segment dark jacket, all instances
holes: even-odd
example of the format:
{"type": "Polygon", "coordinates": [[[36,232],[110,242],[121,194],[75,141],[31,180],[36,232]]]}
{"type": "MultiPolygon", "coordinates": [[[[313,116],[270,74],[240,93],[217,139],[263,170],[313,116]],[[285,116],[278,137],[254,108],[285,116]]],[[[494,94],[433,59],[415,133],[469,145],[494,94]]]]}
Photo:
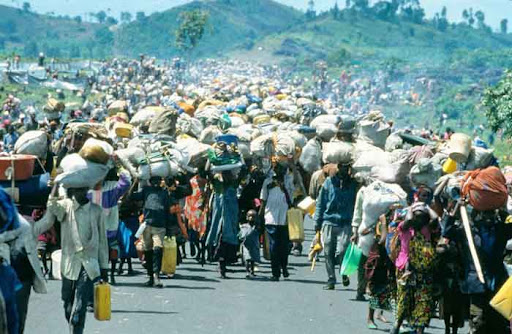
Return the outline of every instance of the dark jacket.
{"type": "Polygon", "coordinates": [[[144,220],[147,224],[153,227],[165,227],[169,224],[170,215],[171,199],[168,191],[158,186],[156,187],[152,186],[148,186],[136,193],[132,194],[131,199],[138,201],[143,200],[144,202],[143,208],[144,220]]]}
{"type": "Polygon", "coordinates": [[[351,224],[353,215],[357,191],[357,182],[351,178],[342,185],[341,179],[337,176],[333,176],[327,178],[322,187],[316,203],[315,221],[317,229],[320,229],[323,224],[326,224],[340,227],[351,224]]]}

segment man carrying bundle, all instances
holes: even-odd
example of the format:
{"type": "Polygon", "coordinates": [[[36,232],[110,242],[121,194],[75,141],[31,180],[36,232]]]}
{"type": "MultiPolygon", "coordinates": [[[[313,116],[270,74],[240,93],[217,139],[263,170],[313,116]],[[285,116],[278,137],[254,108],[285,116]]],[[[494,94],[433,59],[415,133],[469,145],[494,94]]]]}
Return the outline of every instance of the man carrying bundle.
{"type": "Polygon", "coordinates": [[[87,310],[87,305],[93,291],[93,282],[101,277],[106,282],[108,270],[108,246],[104,221],[104,215],[101,207],[90,202],[87,196],[89,188],[67,188],[67,198],[59,198],[54,195],[59,184],[56,184],[48,201],[48,209],[47,218],[36,222],[36,231],[46,231],[54,225],[56,218],[61,224],[62,260],[61,264],[62,284],[62,296],[66,318],[69,323],[71,334],[83,334],[85,322],[87,310]]]}
{"type": "MultiPolygon", "coordinates": [[[[315,228],[317,232],[321,231],[324,247],[326,262],[326,268],[328,276],[328,281],[324,289],[329,290],[334,290],[336,282],[335,269],[335,265],[341,262],[350,239],[352,218],[354,209],[357,190],[357,182],[351,177],[351,167],[350,163],[339,163],[337,172],[326,179],[319,193],[314,219],[316,223],[315,228]]],[[[348,286],[350,282],[348,276],[342,276],[343,286],[348,286]]]]}

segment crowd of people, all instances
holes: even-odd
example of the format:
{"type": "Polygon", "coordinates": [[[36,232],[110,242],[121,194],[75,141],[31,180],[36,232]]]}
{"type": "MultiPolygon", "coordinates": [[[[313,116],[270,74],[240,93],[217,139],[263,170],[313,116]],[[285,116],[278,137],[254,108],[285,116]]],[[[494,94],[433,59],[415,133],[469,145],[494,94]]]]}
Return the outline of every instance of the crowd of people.
{"type": "MultiPolygon", "coordinates": [[[[178,244],[177,263],[187,256],[185,244],[198,263],[217,262],[220,277],[228,278],[228,266],[243,262],[249,279],[255,278],[262,251],[271,266],[271,282],[290,277],[288,256],[301,256],[307,246],[303,237],[290,239],[290,225],[298,223],[289,210],[299,207],[305,198],[316,201],[304,214],[313,220],[316,234],[310,248],[322,245],[327,279],[324,290],[336,290],[336,273],[351,247],[359,249],[356,301],[368,301],[367,327],[377,329],[377,320],[388,323],[383,311],[393,312],[390,333],[399,333],[405,326],[422,334],[436,315],[445,321],[446,333],[456,333],[468,320],[471,333],[510,333],[510,323],[488,303],[508,279],[512,259],[512,225],[507,215],[512,214],[512,173],[498,170],[494,156],[481,163],[460,161],[454,171],[447,167],[452,155],[438,150],[443,162],[432,162],[436,155],[429,146],[452,140],[451,128],[445,134],[397,132],[377,114],[369,112],[371,102],[361,98],[363,88],[343,74],[334,88],[328,85],[319,87],[323,99],[297,85],[281,82],[279,70],[237,62],[204,61],[185,70],[179,59],[163,64],[144,58],[106,61],[80,94],[85,104],[79,109],[67,111],[54,98],[42,109],[26,106],[11,94],[4,103],[3,158],[21,152],[17,144],[25,133],[43,131],[47,147],[37,161],[34,177],[48,174],[48,184],[38,185],[38,204],[28,199],[21,186],[19,198],[14,197],[11,189],[0,190],[0,333],[23,333],[32,287],[36,293],[46,293],[45,279],[53,275],[48,263],[52,251],[61,250],[62,302],[71,333],[83,333],[87,311],[94,310],[93,287],[99,280],[116,284],[116,276],[123,274],[124,263],[133,275],[132,259],[138,259],[147,271],[147,280],[140,285],[162,288],[162,268],[166,239],[174,237],[178,244]],[[171,164],[166,175],[155,175],[151,152],[142,152],[150,171],[147,178],[140,172],[145,164],[125,158],[120,152],[150,138],[149,146],[163,148],[187,140],[209,147],[197,160],[171,164]],[[64,177],[66,160],[78,152],[85,160],[84,145],[91,136],[106,142],[115,149],[107,155],[106,172],[93,186],[73,185],[64,177]],[[505,201],[495,199],[494,193],[485,193],[493,207],[477,208],[460,186],[463,171],[494,169],[503,177],[503,183],[493,187],[507,187],[505,201]],[[362,171],[361,159],[379,160],[380,155],[396,152],[400,145],[400,158],[389,164],[407,164],[407,178],[394,175],[392,183],[372,168],[362,171]],[[359,154],[325,159],[326,143],[364,147],[359,154]],[[380,211],[370,208],[368,199],[376,187],[398,195],[380,211]],[[381,128],[387,152],[374,150],[380,139],[368,138],[359,129],[366,122],[381,128]],[[165,119],[156,114],[142,122],[136,122],[138,112],[159,107],[165,119]],[[279,134],[296,133],[299,139],[289,145],[279,134]],[[320,116],[335,116],[330,124],[313,124],[320,116]],[[427,162],[432,171],[413,173],[412,169],[427,162]],[[263,148],[255,145],[257,137],[269,136],[263,148]],[[471,241],[464,223],[466,210],[470,219],[471,241]],[[307,155],[311,147],[319,147],[320,158],[307,155]],[[455,177],[455,187],[450,180],[438,182],[442,175],[455,177]],[[388,150],[389,139],[402,141],[388,150]],[[249,142],[250,150],[242,153],[242,142],[249,142]],[[204,134],[215,130],[213,139],[204,134]],[[338,89],[333,96],[324,91],[338,89]],[[117,130],[129,129],[128,136],[117,130]],[[442,173],[434,165],[443,167],[442,173]]],[[[350,283],[349,276],[342,273],[341,282],[346,288],[350,283]]],[[[480,137],[469,145],[484,149],[480,137]]],[[[0,184],[8,188],[13,179],[0,184]]]]}

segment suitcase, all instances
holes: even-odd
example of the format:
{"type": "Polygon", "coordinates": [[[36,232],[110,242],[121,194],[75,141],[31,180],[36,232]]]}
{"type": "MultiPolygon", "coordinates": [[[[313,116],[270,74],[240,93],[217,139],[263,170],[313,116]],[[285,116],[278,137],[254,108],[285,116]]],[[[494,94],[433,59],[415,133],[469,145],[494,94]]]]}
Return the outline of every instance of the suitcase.
{"type": "Polygon", "coordinates": [[[171,275],[175,274],[176,270],[177,260],[177,246],[176,237],[165,237],[164,239],[163,248],[162,265],[161,269],[164,274],[171,275]]]}
{"type": "Polygon", "coordinates": [[[94,313],[96,320],[101,321],[107,321],[111,319],[111,292],[110,285],[105,282],[100,282],[94,286],[94,313]]]}
{"type": "Polygon", "coordinates": [[[290,241],[295,242],[301,242],[305,240],[304,225],[304,220],[303,211],[298,208],[292,208],[288,210],[287,215],[288,224],[289,236],[290,241]]]}

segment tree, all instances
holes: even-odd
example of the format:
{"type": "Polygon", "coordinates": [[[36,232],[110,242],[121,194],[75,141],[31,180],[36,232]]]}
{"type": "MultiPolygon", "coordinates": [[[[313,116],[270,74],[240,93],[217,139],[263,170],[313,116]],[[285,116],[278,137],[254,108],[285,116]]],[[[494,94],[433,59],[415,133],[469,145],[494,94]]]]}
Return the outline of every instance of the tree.
{"type": "Polygon", "coordinates": [[[196,48],[199,42],[203,37],[209,17],[209,13],[198,9],[190,11],[186,11],[179,14],[179,19],[180,25],[175,32],[175,41],[177,48],[183,51],[190,51],[196,48]]]}
{"type": "Polygon", "coordinates": [[[334,19],[336,20],[340,18],[340,10],[338,4],[337,0],[336,2],[335,0],[335,4],[333,8],[332,9],[332,14],[334,19]]]}
{"type": "Polygon", "coordinates": [[[507,34],[508,30],[508,20],[506,19],[502,19],[500,22],[500,30],[502,34],[507,34]]]}
{"type": "Polygon", "coordinates": [[[114,17],[108,16],[106,20],[107,25],[111,26],[113,25],[117,25],[118,23],[118,22],[114,17]]]}
{"type": "Polygon", "coordinates": [[[140,11],[136,13],[136,19],[137,21],[142,22],[144,21],[146,17],[144,12],[142,11],[140,11]]]}
{"type": "Polygon", "coordinates": [[[512,137],[512,71],[508,70],[504,73],[504,77],[500,80],[496,86],[486,89],[483,96],[482,103],[485,108],[485,113],[490,127],[492,131],[496,132],[501,129],[506,137],[512,137]]]}
{"type": "Polygon", "coordinates": [[[104,26],[96,31],[95,34],[95,38],[98,43],[103,46],[109,46],[113,43],[114,39],[114,36],[112,32],[108,28],[104,26]]]}
{"type": "Polygon", "coordinates": [[[75,16],[73,19],[76,23],[81,24],[82,22],[82,17],[80,16],[75,16]]]}
{"type": "Polygon", "coordinates": [[[372,8],[372,10],[376,17],[382,20],[389,21],[390,21],[395,17],[396,13],[396,9],[393,5],[393,4],[387,1],[378,1],[372,8]]]}
{"type": "Polygon", "coordinates": [[[363,12],[367,12],[369,7],[369,1],[367,0],[353,0],[353,8],[354,8],[359,11],[363,12]]]}
{"type": "Polygon", "coordinates": [[[28,2],[23,2],[22,6],[23,12],[27,13],[31,11],[31,4],[28,2]]]}
{"type": "Polygon", "coordinates": [[[485,14],[480,10],[479,10],[475,13],[475,17],[477,20],[477,25],[478,29],[485,29],[486,25],[485,24],[485,14]]]}
{"type": "Polygon", "coordinates": [[[308,3],[308,8],[306,12],[306,17],[309,19],[314,19],[316,16],[315,3],[313,0],[309,0],[308,3]]]}
{"type": "Polygon", "coordinates": [[[132,19],[132,14],[129,12],[121,12],[120,17],[121,22],[124,23],[129,23],[132,19]]]}
{"type": "Polygon", "coordinates": [[[101,24],[105,23],[105,21],[107,17],[107,16],[106,12],[102,10],[95,14],[96,17],[99,23],[101,24]]]}

